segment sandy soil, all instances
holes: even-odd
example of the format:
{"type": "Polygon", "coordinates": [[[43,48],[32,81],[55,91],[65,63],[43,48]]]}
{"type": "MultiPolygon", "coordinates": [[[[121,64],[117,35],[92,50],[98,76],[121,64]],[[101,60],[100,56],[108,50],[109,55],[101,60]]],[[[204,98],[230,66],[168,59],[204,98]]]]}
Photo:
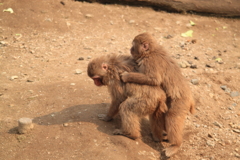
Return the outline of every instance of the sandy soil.
{"type": "Polygon", "coordinates": [[[240,20],[210,17],[204,17],[196,15],[184,15],[155,11],[150,8],[115,5],[107,5],[92,3],[76,2],[69,0],[31,0],[2,0],[0,4],[0,156],[2,160],[30,160],[34,159],[41,160],[66,160],[70,159],[87,160],[156,160],[163,159],[161,155],[162,149],[170,144],[166,143],[157,143],[152,140],[147,119],[143,119],[142,128],[142,139],[135,141],[122,136],[111,135],[113,130],[120,127],[120,118],[116,117],[112,122],[102,122],[97,118],[98,114],[106,113],[110,102],[110,97],[105,87],[96,87],[86,73],[87,65],[90,59],[102,55],[114,53],[129,54],[132,39],[138,34],[146,31],[152,33],[155,37],[176,60],[181,65],[183,74],[189,82],[197,103],[197,111],[195,115],[189,115],[186,121],[183,144],[180,151],[169,159],[180,160],[234,160],[240,158],[240,96],[236,96],[240,91],[240,20]],[[24,117],[32,118],[35,125],[34,129],[26,134],[17,134],[18,119],[24,117]],[[193,37],[181,37],[181,34],[189,30],[193,30],[193,37]],[[8,8],[12,8],[14,13],[1,11],[8,8]],[[196,78],[199,84],[190,83],[196,78]],[[190,25],[190,21],[195,22],[195,26],[190,25]]]}

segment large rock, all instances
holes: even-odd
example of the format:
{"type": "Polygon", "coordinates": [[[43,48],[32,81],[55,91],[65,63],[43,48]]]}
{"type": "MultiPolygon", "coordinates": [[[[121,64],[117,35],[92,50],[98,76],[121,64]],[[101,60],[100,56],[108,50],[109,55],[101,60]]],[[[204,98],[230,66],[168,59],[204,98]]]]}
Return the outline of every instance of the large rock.
{"type": "Polygon", "coordinates": [[[133,5],[150,6],[159,9],[176,12],[189,12],[204,13],[217,15],[222,16],[235,17],[239,17],[240,15],[240,0],[86,0],[90,2],[111,3],[126,4],[133,5]]]}

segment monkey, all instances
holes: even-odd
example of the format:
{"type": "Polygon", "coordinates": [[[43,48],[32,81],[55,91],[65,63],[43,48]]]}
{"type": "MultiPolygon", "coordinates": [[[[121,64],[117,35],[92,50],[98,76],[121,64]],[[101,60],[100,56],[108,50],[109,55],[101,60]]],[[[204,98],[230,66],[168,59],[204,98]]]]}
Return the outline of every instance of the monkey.
{"type": "Polygon", "coordinates": [[[193,114],[195,110],[195,103],[191,93],[190,88],[187,83],[181,72],[180,68],[177,64],[163,48],[162,46],[158,44],[151,34],[147,33],[143,33],[138,35],[134,38],[132,42],[132,46],[130,50],[132,56],[138,65],[138,72],[125,72],[121,74],[121,78],[123,82],[128,83],[134,83],[153,86],[158,86],[164,90],[166,94],[167,98],[167,106],[168,108],[165,114],[165,124],[167,136],[171,146],[165,149],[165,153],[167,157],[169,157],[176,153],[179,149],[182,143],[182,138],[184,123],[186,116],[189,111],[193,114]]]}
{"type": "Polygon", "coordinates": [[[123,83],[119,75],[125,71],[132,72],[136,71],[136,64],[131,56],[121,55],[116,55],[112,54],[114,55],[101,56],[92,60],[89,62],[87,72],[89,77],[92,78],[96,86],[107,86],[109,92],[111,96],[111,103],[107,115],[99,115],[99,119],[106,121],[112,120],[115,115],[119,113],[121,120],[121,129],[115,129],[112,134],[118,135],[122,135],[132,139],[137,139],[141,137],[140,130],[140,122],[139,122],[142,117],[149,116],[150,126],[152,133],[153,139],[163,140],[163,131],[165,127],[164,116],[164,111],[165,113],[167,108],[166,103],[166,96],[164,91],[160,87],[145,85],[140,85],[132,83],[123,83]]]}

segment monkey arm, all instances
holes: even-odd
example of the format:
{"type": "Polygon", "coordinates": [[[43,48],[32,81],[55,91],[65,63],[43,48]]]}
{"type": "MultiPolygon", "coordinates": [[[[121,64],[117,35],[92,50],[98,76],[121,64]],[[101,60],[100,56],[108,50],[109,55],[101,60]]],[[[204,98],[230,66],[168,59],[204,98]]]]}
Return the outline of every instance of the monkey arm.
{"type": "Polygon", "coordinates": [[[98,118],[104,121],[111,121],[116,114],[118,113],[119,107],[119,106],[121,103],[119,100],[113,99],[109,109],[107,115],[103,114],[100,114],[99,113],[98,118]]]}
{"type": "Polygon", "coordinates": [[[122,81],[126,83],[128,82],[133,83],[141,84],[146,85],[159,86],[160,84],[156,78],[151,77],[147,77],[147,75],[141,73],[131,72],[124,72],[121,76],[122,81]]]}

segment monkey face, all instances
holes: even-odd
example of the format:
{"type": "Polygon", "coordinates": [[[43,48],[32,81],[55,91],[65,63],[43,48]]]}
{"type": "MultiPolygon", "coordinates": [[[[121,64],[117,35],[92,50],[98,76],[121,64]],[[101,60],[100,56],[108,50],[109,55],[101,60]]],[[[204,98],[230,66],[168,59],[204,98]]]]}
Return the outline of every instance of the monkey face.
{"type": "Polygon", "coordinates": [[[88,67],[88,71],[87,69],[88,75],[89,77],[93,79],[95,85],[98,86],[107,85],[104,82],[104,77],[106,77],[108,66],[106,63],[101,63],[103,62],[99,59],[97,59],[94,61],[89,62],[88,67]]]}
{"type": "Polygon", "coordinates": [[[135,60],[139,58],[140,56],[138,48],[140,48],[137,46],[139,46],[134,40],[132,43],[132,46],[130,50],[131,54],[135,60]]]}

